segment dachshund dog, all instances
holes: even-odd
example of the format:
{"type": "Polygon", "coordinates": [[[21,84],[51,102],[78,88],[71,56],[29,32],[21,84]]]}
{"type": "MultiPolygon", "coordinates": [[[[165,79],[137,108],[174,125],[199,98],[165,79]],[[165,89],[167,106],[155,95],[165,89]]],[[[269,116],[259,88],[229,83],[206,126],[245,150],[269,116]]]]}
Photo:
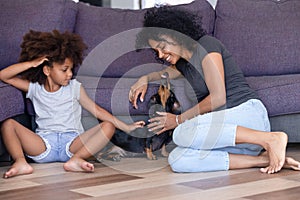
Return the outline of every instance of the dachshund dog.
{"type": "MultiPolygon", "coordinates": [[[[137,129],[129,134],[127,134],[119,130],[117,130],[111,140],[114,145],[104,152],[105,153],[101,152],[96,156],[97,160],[107,159],[110,160],[119,161],[123,157],[135,157],[146,153],[148,160],[156,160],[157,158],[153,152],[157,150],[161,150],[161,155],[167,158],[168,154],[166,149],[166,145],[172,141],[172,136],[173,130],[169,130],[157,135],[153,132],[149,131],[147,127],[137,129]]],[[[168,73],[164,73],[162,76],[161,83],[159,87],[158,92],[151,97],[148,104],[149,112],[149,117],[152,118],[158,115],[157,112],[167,112],[172,113],[177,115],[181,113],[181,108],[180,104],[175,95],[172,91],[168,73]]]]}
{"type": "MultiPolygon", "coordinates": [[[[181,114],[181,108],[180,104],[175,95],[171,89],[171,86],[168,73],[167,72],[162,75],[162,78],[160,86],[157,93],[153,95],[150,99],[148,107],[149,107],[149,114],[150,118],[152,118],[158,116],[157,112],[165,112],[172,113],[177,115],[181,114]]],[[[147,156],[148,159],[152,160],[156,159],[156,157],[153,153],[154,147],[161,149],[161,155],[167,157],[168,153],[166,149],[166,145],[170,142],[172,141],[172,136],[173,130],[168,130],[160,134],[146,138],[146,145],[145,149],[147,156]]]]}

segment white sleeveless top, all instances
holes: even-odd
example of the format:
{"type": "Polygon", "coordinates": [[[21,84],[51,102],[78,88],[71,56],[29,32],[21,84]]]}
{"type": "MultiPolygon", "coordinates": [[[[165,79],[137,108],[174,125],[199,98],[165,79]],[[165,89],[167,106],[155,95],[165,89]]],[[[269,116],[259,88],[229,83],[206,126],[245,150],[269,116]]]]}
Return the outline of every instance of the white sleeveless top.
{"type": "Polygon", "coordinates": [[[82,109],[79,102],[80,96],[80,89],[81,83],[74,79],[69,82],[68,86],[62,86],[58,91],[54,92],[49,92],[45,90],[44,85],[40,85],[39,83],[30,83],[28,91],[26,97],[30,99],[32,102],[35,110],[37,127],[36,132],[40,133],[57,132],[69,132],[71,131],[79,133],[85,132],[84,131],[81,121],[81,113],[82,109]]]}

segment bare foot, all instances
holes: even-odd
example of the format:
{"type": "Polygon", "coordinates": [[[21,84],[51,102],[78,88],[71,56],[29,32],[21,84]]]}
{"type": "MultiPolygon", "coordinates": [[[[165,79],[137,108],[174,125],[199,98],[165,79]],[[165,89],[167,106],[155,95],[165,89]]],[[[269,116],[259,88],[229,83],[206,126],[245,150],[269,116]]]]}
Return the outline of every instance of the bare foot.
{"type": "Polygon", "coordinates": [[[66,171],[77,172],[93,172],[94,170],[94,165],[80,158],[74,157],[72,157],[69,161],[64,164],[64,168],[66,171]]]}
{"type": "Polygon", "coordinates": [[[269,157],[269,166],[266,167],[261,169],[262,172],[272,174],[280,171],[285,163],[285,157],[287,141],[288,139],[286,134],[282,132],[272,132],[270,136],[271,136],[270,140],[268,141],[266,141],[266,146],[264,146],[264,147],[268,153],[269,157]]]}
{"type": "Polygon", "coordinates": [[[300,162],[295,160],[296,159],[294,159],[290,157],[286,157],[284,166],[283,167],[283,168],[297,170],[295,171],[300,171],[300,162]]]}
{"type": "MultiPolygon", "coordinates": [[[[292,169],[296,171],[300,171],[300,162],[290,157],[286,157],[285,160],[285,164],[284,162],[283,168],[288,169],[292,169]]],[[[260,171],[264,173],[268,173],[268,167],[264,168],[261,168],[260,171]]]]}
{"type": "Polygon", "coordinates": [[[31,174],[33,172],[33,168],[27,163],[25,159],[19,159],[18,161],[17,159],[8,171],[4,173],[3,178],[5,178],[5,179],[19,175],[31,174]]]}

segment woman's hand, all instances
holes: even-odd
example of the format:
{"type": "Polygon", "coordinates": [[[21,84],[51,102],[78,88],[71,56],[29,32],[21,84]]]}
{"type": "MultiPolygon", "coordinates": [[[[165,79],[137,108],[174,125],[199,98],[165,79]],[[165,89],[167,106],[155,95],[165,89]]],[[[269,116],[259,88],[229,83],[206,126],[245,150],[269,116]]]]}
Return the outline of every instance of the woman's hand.
{"type": "Polygon", "coordinates": [[[128,124],[127,129],[128,130],[123,130],[127,133],[129,133],[135,130],[135,129],[144,127],[145,123],[144,121],[138,121],[131,124],[128,124]]]}
{"type": "Polygon", "coordinates": [[[177,127],[176,119],[176,115],[170,113],[162,112],[157,112],[157,113],[159,116],[149,119],[150,124],[147,125],[148,129],[158,135],[168,130],[169,130],[173,129],[177,127]]]}
{"type": "Polygon", "coordinates": [[[140,96],[140,101],[143,102],[144,100],[145,95],[147,90],[148,84],[148,80],[147,76],[143,76],[133,85],[132,86],[129,92],[129,100],[132,104],[135,109],[138,109],[137,102],[138,97],[140,96]]]}

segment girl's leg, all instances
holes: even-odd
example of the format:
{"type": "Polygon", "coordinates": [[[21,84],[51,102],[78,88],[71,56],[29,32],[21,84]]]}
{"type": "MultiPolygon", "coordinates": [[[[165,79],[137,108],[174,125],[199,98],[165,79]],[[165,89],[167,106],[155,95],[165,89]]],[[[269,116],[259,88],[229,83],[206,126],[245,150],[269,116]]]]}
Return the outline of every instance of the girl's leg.
{"type": "Polygon", "coordinates": [[[90,129],[76,138],[72,143],[70,146],[70,151],[74,154],[70,160],[64,164],[64,169],[67,171],[83,171],[90,172],[94,171],[94,165],[86,161],[85,160],[99,151],[109,142],[115,131],[115,128],[113,124],[109,122],[102,122],[101,124],[90,129]]]}
{"type": "Polygon", "coordinates": [[[5,173],[3,177],[7,178],[22,174],[28,174],[33,172],[33,169],[27,162],[24,155],[24,152],[29,155],[35,156],[40,154],[46,150],[45,144],[41,138],[33,132],[22,125],[16,121],[12,119],[7,119],[9,120],[4,121],[1,127],[2,138],[8,152],[12,156],[14,163],[10,169],[5,173]]]}

